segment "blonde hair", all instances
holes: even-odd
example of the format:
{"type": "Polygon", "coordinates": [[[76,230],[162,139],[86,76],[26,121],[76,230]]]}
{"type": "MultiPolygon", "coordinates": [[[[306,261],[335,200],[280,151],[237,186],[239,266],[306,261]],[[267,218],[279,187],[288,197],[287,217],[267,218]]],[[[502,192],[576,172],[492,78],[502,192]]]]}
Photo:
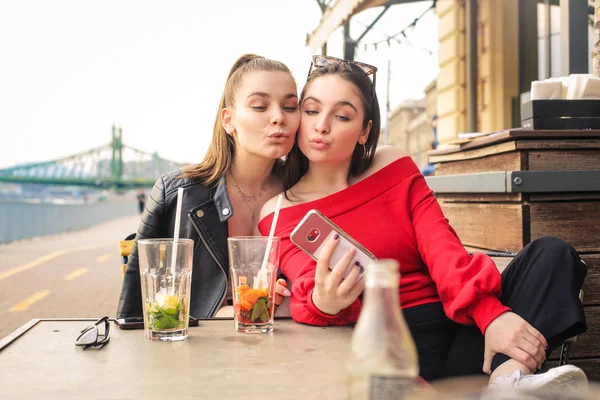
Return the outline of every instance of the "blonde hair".
{"type": "Polygon", "coordinates": [[[279,71],[291,73],[288,67],[281,62],[252,54],[244,54],[236,61],[230,70],[219,105],[214,125],[212,139],[204,158],[200,163],[183,168],[183,177],[195,179],[206,185],[210,185],[216,182],[230,170],[235,154],[235,141],[225,130],[222,124],[221,111],[225,108],[234,106],[234,98],[245,76],[250,72],[263,71],[279,71]]]}

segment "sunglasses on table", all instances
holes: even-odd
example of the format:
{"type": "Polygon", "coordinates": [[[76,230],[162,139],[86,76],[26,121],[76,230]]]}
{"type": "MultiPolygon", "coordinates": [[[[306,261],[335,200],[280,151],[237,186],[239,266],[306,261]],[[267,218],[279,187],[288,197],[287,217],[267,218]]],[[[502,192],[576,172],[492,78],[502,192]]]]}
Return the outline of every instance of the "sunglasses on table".
{"type": "Polygon", "coordinates": [[[362,73],[366,76],[373,75],[373,97],[375,97],[375,91],[376,77],[377,67],[365,63],[349,60],[345,60],[330,56],[320,55],[314,55],[312,59],[311,65],[309,69],[308,76],[316,69],[321,68],[325,68],[329,67],[333,65],[343,64],[353,71],[358,73],[362,73]]]}
{"type": "Polygon", "coordinates": [[[88,326],[82,330],[80,334],[75,341],[75,346],[81,346],[85,350],[92,347],[97,347],[101,348],[110,341],[110,324],[109,317],[105,316],[97,321],[93,324],[88,326]],[[103,329],[98,327],[103,325],[103,329]]]}

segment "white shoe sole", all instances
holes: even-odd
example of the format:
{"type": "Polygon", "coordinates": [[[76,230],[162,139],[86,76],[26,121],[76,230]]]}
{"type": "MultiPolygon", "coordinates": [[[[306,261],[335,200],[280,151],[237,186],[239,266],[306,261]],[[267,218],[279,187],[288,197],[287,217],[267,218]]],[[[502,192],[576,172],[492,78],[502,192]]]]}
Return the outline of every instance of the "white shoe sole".
{"type": "Polygon", "coordinates": [[[530,378],[523,381],[516,387],[520,389],[532,389],[561,388],[572,388],[576,389],[581,388],[588,387],[588,379],[584,372],[579,368],[573,365],[565,365],[559,367],[553,368],[546,372],[538,375],[530,376],[530,378]]]}

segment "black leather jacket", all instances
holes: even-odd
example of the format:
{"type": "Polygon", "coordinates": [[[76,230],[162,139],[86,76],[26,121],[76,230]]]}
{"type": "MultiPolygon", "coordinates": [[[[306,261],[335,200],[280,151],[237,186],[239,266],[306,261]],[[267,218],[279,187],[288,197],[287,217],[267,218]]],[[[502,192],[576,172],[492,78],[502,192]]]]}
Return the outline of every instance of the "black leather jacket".
{"type": "Polygon", "coordinates": [[[149,196],[127,265],[117,312],[117,318],[139,317],[143,316],[138,258],[137,240],[145,238],[173,238],[174,231],[177,197],[177,189],[181,187],[185,188],[182,206],[180,229],[180,237],[194,239],[193,267],[191,287],[190,315],[196,318],[212,318],[220,307],[226,294],[228,270],[228,252],[227,248],[228,226],[227,221],[233,213],[224,178],[211,187],[204,186],[196,181],[182,177],[181,171],[175,171],[164,175],[157,181],[149,196]]]}

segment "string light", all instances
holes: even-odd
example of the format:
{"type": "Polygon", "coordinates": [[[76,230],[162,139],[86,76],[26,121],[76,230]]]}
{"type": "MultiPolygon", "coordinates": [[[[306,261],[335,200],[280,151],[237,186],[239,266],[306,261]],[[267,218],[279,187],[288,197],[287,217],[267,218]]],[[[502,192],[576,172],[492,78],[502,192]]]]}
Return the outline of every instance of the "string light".
{"type": "MultiPolygon", "coordinates": [[[[435,8],[437,0],[433,0],[432,5],[419,16],[415,19],[407,26],[397,33],[391,36],[385,35],[386,39],[375,42],[364,44],[365,51],[367,51],[368,47],[373,46],[374,50],[378,50],[377,49],[378,44],[385,43],[387,42],[389,48],[391,45],[392,40],[400,44],[404,43],[398,39],[398,36],[402,36],[404,39],[407,39],[406,31],[409,29],[414,30],[418,22],[429,12],[435,8]]],[[[408,44],[412,46],[407,40],[404,41],[408,44]]],[[[428,50],[424,49],[431,54],[432,52],[428,50]]]]}

